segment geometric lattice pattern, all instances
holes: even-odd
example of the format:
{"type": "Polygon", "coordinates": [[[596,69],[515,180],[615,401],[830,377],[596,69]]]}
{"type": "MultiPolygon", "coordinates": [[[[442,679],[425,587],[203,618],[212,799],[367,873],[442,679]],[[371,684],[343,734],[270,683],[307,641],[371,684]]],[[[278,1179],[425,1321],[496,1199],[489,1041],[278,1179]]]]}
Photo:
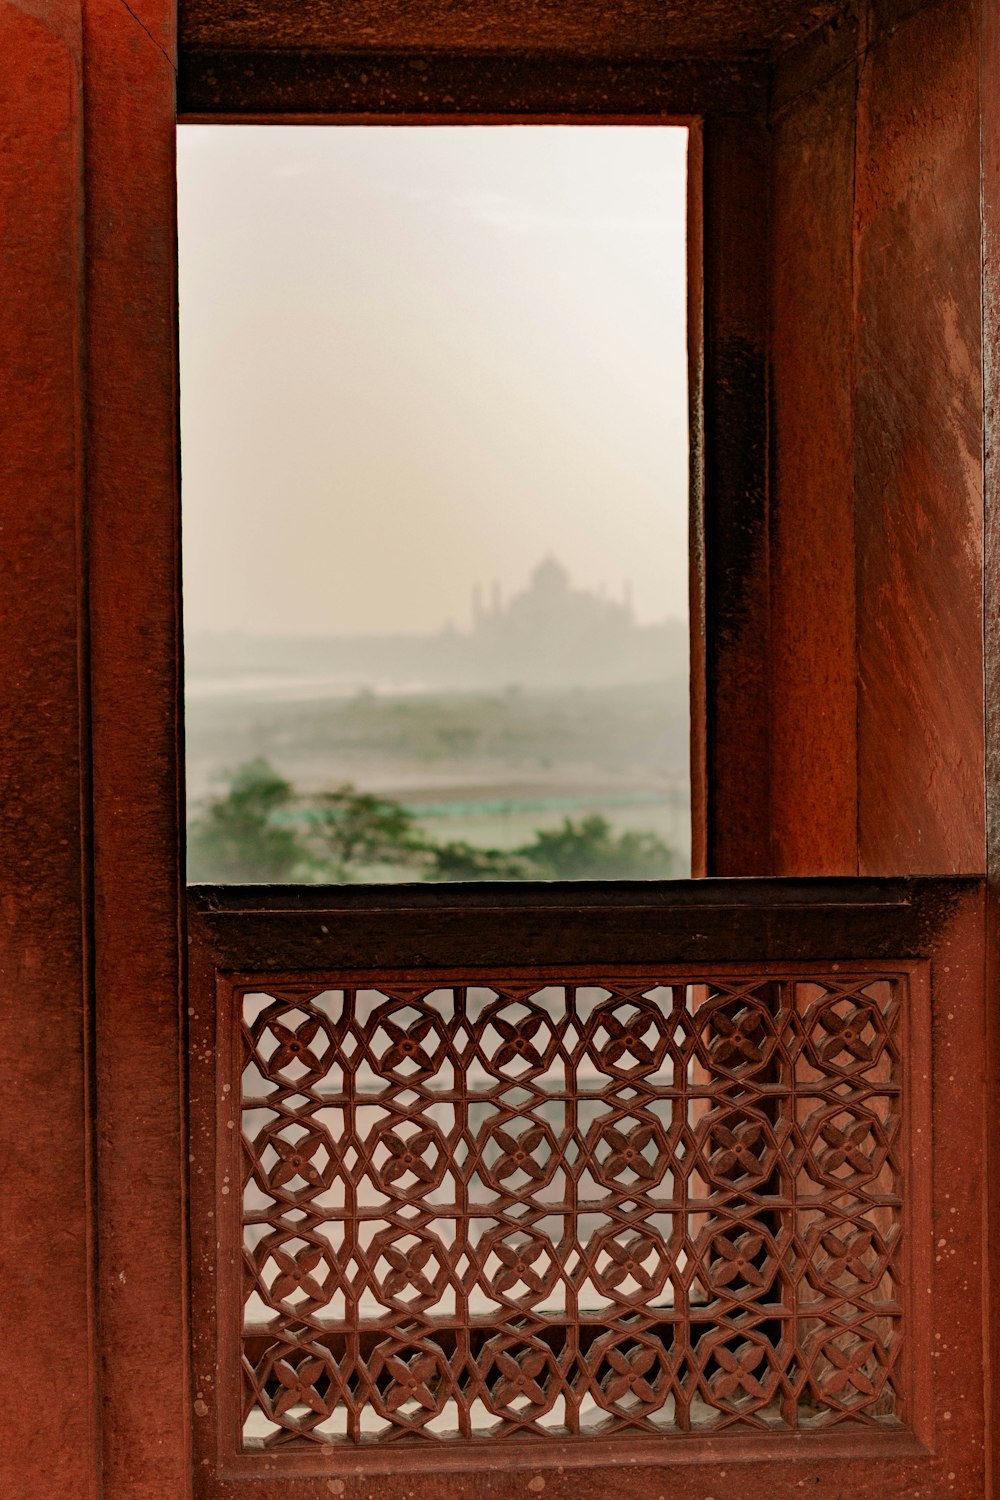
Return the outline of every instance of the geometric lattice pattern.
{"type": "Polygon", "coordinates": [[[897,1425],[902,1408],[900,1258],[902,1229],[900,1012],[906,979],[857,974],[629,979],[582,983],[508,979],[351,989],[263,988],[242,993],[245,1448],[574,1435],[718,1430],[737,1423],[777,1431],[848,1421],[897,1425]]]}

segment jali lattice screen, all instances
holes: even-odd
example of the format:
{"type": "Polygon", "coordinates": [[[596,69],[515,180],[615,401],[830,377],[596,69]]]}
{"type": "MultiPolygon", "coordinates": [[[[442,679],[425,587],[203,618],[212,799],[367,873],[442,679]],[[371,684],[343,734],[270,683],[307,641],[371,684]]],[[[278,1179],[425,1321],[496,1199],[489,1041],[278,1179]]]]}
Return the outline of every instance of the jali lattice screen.
{"type": "Polygon", "coordinates": [[[693,976],[509,977],[360,988],[251,985],[237,988],[242,1103],[244,1448],[498,1439],[530,1434],[601,1436],[626,1431],[664,1434],[741,1424],[787,1431],[847,1421],[897,1426],[905,1414],[904,1314],[903,1026],[907,975],[849,971],[693,976]]]}

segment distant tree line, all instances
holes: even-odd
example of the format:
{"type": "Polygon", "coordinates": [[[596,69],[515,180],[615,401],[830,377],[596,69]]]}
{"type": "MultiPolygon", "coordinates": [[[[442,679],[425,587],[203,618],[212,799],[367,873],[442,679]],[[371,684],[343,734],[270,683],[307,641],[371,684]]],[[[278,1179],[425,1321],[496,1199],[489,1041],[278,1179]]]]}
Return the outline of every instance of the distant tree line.
{"type": "Polygon", "coordinates": [[[395,800],[361,792],[349,783],[309,796],[301,794],[265,760],[258,758],[237,769],[224,793],[211,799],[188,830],[188,874],[194,882],[344,883],[384,879],[442,881],[581,879],[659,879],[677,873],[675,855],[655,833],[636,831],[615,832],[605,817],[593,815],[576,822],[566,817],[559,828],[538,831],[531,842],[513,850],[482,848],[459,841],[437,842],[421,831],[412,812],[395,800]]]}

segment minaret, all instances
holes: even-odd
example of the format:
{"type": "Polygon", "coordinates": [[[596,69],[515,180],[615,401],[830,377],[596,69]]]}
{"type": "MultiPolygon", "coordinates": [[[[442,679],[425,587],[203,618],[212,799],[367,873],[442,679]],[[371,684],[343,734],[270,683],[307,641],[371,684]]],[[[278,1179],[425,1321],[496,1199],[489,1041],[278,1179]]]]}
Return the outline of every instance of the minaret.
{"type": "Polygon", "coordinates": [[[472,594],[472,619],[473,631],[478,633],[482,626],[483,621],[482,598],[482,592],[480,584],[476,584],[473,589],[472,594]]]}

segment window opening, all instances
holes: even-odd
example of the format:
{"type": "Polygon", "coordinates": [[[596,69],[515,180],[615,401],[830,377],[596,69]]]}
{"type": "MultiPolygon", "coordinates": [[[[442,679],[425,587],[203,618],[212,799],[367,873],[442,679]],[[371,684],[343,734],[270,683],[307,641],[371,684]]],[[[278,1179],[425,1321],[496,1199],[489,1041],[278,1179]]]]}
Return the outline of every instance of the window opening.
{"type": "Polygon", "coordinates": [[[661,127],[210,127],[179,128],[179,210],[189,878],[230,882],[662,877],[689,873],[685,203],[686,129],[661,127]]]}

